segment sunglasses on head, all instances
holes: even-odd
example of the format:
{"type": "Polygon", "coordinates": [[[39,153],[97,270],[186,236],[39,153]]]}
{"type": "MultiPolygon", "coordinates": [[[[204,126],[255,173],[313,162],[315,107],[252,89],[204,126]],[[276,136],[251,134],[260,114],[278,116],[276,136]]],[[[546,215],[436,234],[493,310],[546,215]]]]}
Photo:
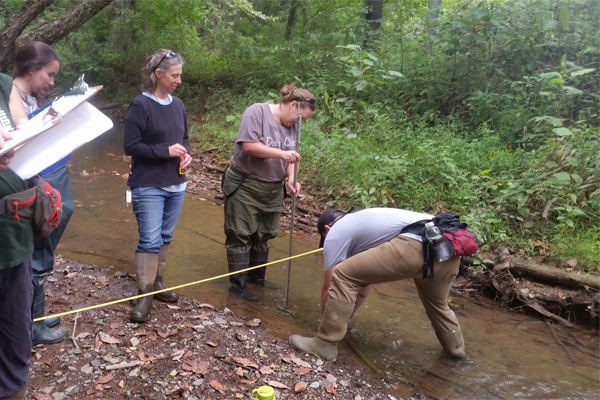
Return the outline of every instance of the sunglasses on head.
{"type": "Polygon", "coordinates": [[[314,111],[316,106],[316,100],[314,99],[296,99],[296,100],[298,103],[305,102],[309,103],[309,105],[312,111],[314,111]]]}
{"type": "Polygon", "coordinates": [[[169,51],[164,55],[152,70],[153,73],[156,69],[157,69],[164,59],[172,59],[178,56],[173,51],[169,51]]]}

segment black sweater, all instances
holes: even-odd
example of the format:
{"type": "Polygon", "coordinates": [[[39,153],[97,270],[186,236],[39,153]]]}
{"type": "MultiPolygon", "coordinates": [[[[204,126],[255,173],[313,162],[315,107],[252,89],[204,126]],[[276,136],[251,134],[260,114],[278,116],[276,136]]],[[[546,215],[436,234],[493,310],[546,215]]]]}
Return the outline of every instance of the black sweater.
{"type": "Polygon", "coordinates": [[[187,118],[184,105],[180,99],[173,97],[170,105],[162,105],[147,96],[139,95],[130,104],[125,120],[125,130],[124,145],[125,153],[132,156],[132,164],[127,183],[129,187],[165,187],[180,184],[186,181],[185,175],[179,175],[180,157],[169,157],[168,147],[177,143],[183,145],[190,153],[187,118]]]}

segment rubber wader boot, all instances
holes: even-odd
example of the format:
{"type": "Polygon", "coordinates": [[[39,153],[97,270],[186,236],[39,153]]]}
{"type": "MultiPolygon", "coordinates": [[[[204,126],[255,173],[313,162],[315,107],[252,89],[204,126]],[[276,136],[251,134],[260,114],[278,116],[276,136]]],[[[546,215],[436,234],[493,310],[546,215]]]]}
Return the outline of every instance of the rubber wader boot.
{"type": "MultiPolygon", "coordinates": [[[[135,257],[136,263],[136,271],[139,294],[149,293],[153,291],[154,283],[157,274],[158,266],[158,253],[137,252],[135,257]]],[[[142,323],[146,322],[152,305],[152,296],[146,296],[139,299],[136,305],[130,314],[130,321],[135,322],[142,323]]]]}
{"type": "MultiPolygon", "coordinates": [[[[158,268],[156,278],[154,282],[154,291],[165,289],[167,288],[163,281],[163,277],[166,266],[166,262],[170,243],[166,243],[161,246],[161,250],[158,254],[158,268]]],[[[162,302],[170,303],[174,303],[178,301],[179,295],[173,291],[166,291],[154,295],[154,298],[162,302]]]]}
{"type": "Polygon", "coordinates": [[[318,333],[315,338],[309,338],[296,335],[290,336],[289,342],[293,347],[302,352],[312,354],[328,361],[335,361],[337,357],[337,348],[338,342],[344,338],[347,328],[347,322],[354,309],[354,305],[343,303],[331,298],[331,295],[327,300],[326,306],[322,318],[318,333]]]}
{"type": "MultiPolygon", "coordinates": [[[[247,290],[246,285],[248,275],[247,271],[239,274],[229,275],[231,286],[229,291],[241,299],[251,302],[256,302],[260,300],[260,298],[247,290]]],[[[250,253],[228,253],[227,256],[229,273],[242,270],[248,268],[249,263],[250,253]]]]}
{"type": "MultiPolygon", "coordinates": [[[[268,289],[275,290],[282,289],[279,285],[265,279],[266,271],[266,267],[267,266],[248,271],[248,282],[255,285],[262,286],[268,289]]],[[[251,250],[250,254],[249,267],[252,267],[268,263],[268,259],[269,251],[260,252],[251,250]]]]}
{"type": "MultiPolygon", "coordinates": [[[[51,329],[46,325],[45,321],[38,321],[33,323],[32,345],[41,344],[53,344],[58,343],[68,337],[68,331],[62,328],[51,329]]],[[[45,289],[44,285],[40,285],[35,288],[33,312],[33,319],[45,316],[45,289]]]]}
{"type": "Polygon", "coordinates": [[[27,384],[24,387],[17,392],[11,395],[4,397],[0,397],[0,400],[24,400],[26,397],[27,384]]]}
{"type": "Polygon", "coordinates": [[[44,322],[46,325],[46,326],[50,328],[55,326],[59,324],[61,320],[60,317],[51,317],[53,318],[48,318],[44,320],[44,322]]]}
{"type": "Polygon", "coordinates": [[[455,330],[445,333],[436,332],[436,335],[445,352],[452,357],[461,358],[466,357],[466,353],[464,351],[464,341],[460,326],[458,326],[455,330]]]}

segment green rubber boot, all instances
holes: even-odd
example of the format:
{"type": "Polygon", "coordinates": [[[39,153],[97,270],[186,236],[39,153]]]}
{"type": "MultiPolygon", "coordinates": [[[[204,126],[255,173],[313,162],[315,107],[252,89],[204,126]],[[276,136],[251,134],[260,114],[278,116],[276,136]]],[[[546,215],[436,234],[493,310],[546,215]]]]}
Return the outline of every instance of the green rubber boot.
{"type": "MultiPolygon", "coordinates": [[[[153,292],[154,282],[157,275],[158,265],[158,253],[137,252],[135,257],[136,261],[136,272],[139,295],[153,292]]],[[[144,323],[147,321],[152,305],[152,296],[146,296],[139,299],[136,305],[130,314],[130,322],[144,323]]]]}
{"type": "MultiPolygon", "coordinates": [[[[241,272],[243,273],[234,274],[229,276],[231,286],[229,291],[240,299],[251,302],[256,302],[260,300],[260,298],[248,290],[246,286],[248,279],[248,272],[241,272]]],[[[229,273],[242,270],[248,268],[250,253],[228,253],[227,256],[229,273]]]]}
{"type": "Polygon", "coordinates": [[[304,353],[312,354],[328,361],[335,361],[337,358],[337,348],[338,342],[344,338],[347,330],[347,322],[351,315],[354,309],[354,305],[343,303],[333,299],[329,295],[318,333],[315,338],[309,338],[296,335],[290,336],[289,343],[296,349],[304,353]]]}
{"type": "MultiPolygon", "coordinates": [[[[161,246],[161,250],[158,254],[158,268],[157,273],[154,284],[154,291],[165,289],[167,288],[163,281],[163,277],[166,266],[166,262],[170,243],[166,243],[161,246]]],[[[154,298],[162,302],[170,303],[174,303],[178,301],[179,295],[173,291],[166,291],[154,295],[154,298]]]]}
{"type": "MultiPolygon", "coordinates": [[[[34,322],[33,324],[32,345],[43,344],[54,344],[60,342],[68,337],[68,331],[62,328],[58,328],[50,329],[45,321],[46,320],[34,322]]],[[[40,285],[35,288],[33,312],[33,319],[45,316],[45,290],[44,285],[40,285]]]]}
{"type": "MultiPolygon", "coordinates": [[[[248,283],[254,284],[256,285],[265,287],[267,289],[278,290],[282,287],[272,282],[265,279],[266,273],[266,266],[248,271],[248,283]]],[[[252,267],[268,263],[268,259],[269,251],[260,251],[251,250],[250,255],[249,263],[248,267],[252,267]]]]}

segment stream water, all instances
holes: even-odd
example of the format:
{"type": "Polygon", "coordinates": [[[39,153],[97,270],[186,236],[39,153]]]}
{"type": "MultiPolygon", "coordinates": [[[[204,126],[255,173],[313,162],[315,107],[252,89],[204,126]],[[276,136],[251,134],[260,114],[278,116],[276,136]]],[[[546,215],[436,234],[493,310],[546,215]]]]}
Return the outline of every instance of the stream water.
{"type": "MultiPolygon", "coordinates": [[[[450,300],[462,326],[470,362],[454,361],[444,355],[426,316],[413,283],[406,281],[378,285],[353,319],[350,337],[358,349],[379,368],[393,393],[404,397],[418,392],[433,397],[483,399],[598,399],[600,395],[600,350],[598,332],[583,328],[570,329],[554,325],[554,330],[562,345],[558,343],[548,323],[532,315],[516,311],[508,311],[487,298],[470,299],[453,295],[450,300]]],[[[77,261],[134,273],[134,252],[137,239],[137,225],[132,210],[124,201],[126,182],[122,175],[128,173],[129,161],[122,151],[122,125],[77,151],[72,159],[71,178],[75,211],[57,252],[77,261]]],[[[313,335],[318,327],[321,280],[323,273],[322,255],[318,253],[293,260],[289,301],[292,315],[282,315],[280,309],[284,304],[284,290],[264,290],[264,301],[251,304],[241,302],[229,295],[227,277],[182,289],[180,293],[212,304],[218,308],[229,307],[235,314],[263,320],[263,325],[279,338],[286,338],[292,333],[313,335]]],[[[223,228],[223,209],[213,203],[188,194],[170,251],[165,281],[172,286],[227,273],[223,228]]],[[[271,261],[287,257],[289,235],[281,233],[271,244],[271,261]]],[[[269,266],[266,277],[285,288],[287,261],[269,266]]],[[[298,235],[294,240],[294,255],[316,249],[319,242],[307,235],[298,235]]],[[[361,363],[345,342],[340,347],[340,362],[361,363]]]]}

